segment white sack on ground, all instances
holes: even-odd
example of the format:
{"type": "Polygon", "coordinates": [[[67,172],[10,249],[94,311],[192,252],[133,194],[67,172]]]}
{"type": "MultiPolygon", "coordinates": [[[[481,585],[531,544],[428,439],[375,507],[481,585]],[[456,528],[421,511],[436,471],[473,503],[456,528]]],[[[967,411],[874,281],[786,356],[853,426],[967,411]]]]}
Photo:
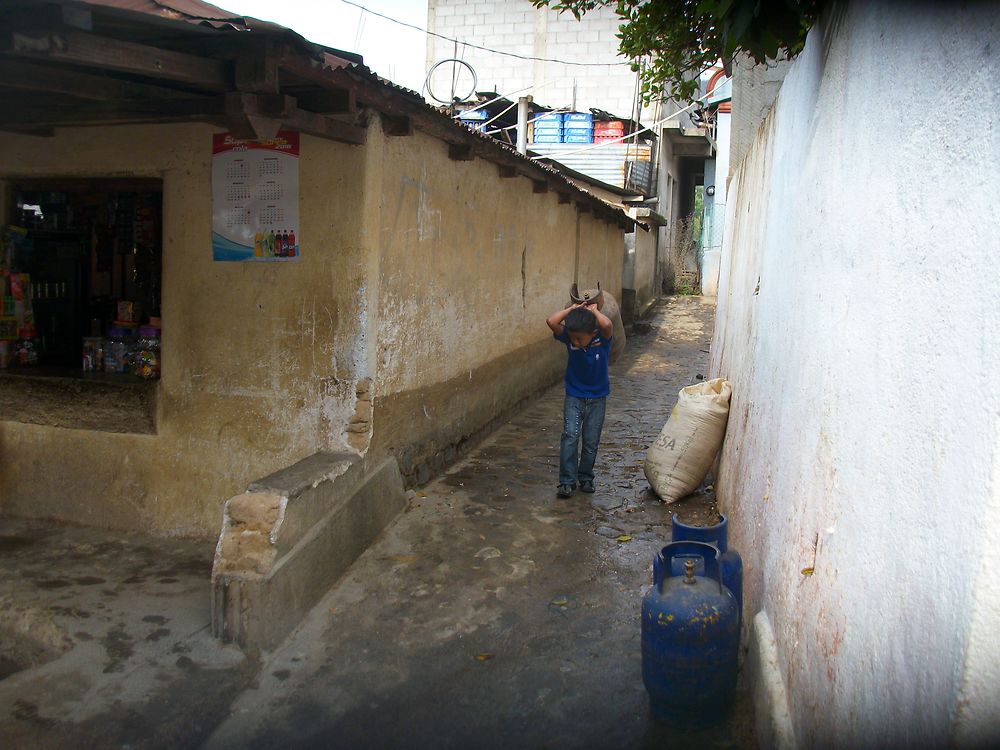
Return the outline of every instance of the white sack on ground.
{"type": "Polygon", "coordinates": [[[648,450],[644,466],[644,472],[654,492],[666,503],[674,502],[693,492],[705,478],[722,444],[725,435],[732,389],[727,380],[719,378],[680,389],[677,403],[657,439],[648,450]]]}

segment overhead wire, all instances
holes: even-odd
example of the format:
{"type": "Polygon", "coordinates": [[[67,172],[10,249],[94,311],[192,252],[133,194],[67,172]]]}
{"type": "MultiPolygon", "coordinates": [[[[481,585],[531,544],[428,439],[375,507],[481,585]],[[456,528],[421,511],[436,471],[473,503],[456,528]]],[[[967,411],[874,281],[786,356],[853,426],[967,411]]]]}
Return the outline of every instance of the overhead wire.
{"type": "Polygon", "coordinates": [[[392,17],[372,10],[351,0],[339,0],[341,2],[399,25],[419,31],[427,35],[455,43],[461,43],[466,46],[495,54],[502,55],[524,60],[537,61],[571,66],[586,67],[605,67],[630,66],[628,62],[598,63],[568,61],[551,58],[538,57],[499,50],[450,37],[434,32],[416,25],[401,21],[392,17]]]}

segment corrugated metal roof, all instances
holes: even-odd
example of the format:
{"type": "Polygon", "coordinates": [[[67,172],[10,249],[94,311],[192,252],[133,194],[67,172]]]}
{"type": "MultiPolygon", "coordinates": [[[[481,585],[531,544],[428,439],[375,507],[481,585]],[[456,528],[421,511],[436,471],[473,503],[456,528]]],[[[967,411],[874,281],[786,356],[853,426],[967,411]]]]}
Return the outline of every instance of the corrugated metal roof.
{"type": "Polygon", "coordinates": [[[85,0],[84,4],[95,5],[147,14],[173,20],[181,20],[196,23],[208,23],[216,28],[227,26],[241,30],[249,30],[254,19],[249,19],[200,0],[85,0]]]}
{"type": "Polygon", "coordinates": [[[625,188],[626,161],[649,161],[651,157],[651,147],[647,144],[607,143],[609,144],[595,144],[591,147],[585,144],[530,144],[530,150],[539,155],[553,157],[553,160],[583,174],[619,188],[625,188]]]}
{"type": "MultiPolygon", "coordinates": [[[[364,65],[360,57],[312,43],[293,31],[277,25],[237,16],[201,0],[59,0],[59,5],[81,8],[104,9],[105,14],[130,22],[117,30],[119,34],[133,34],[137,28],[159,26],[157,35],[150,40],[154,47],[165,39],[197,35],[201,33],[249,37],[253,31],[277,35],[292,43],[298,53],[320,64],[314,71],[329,80],[328,88],[335,89],[345,85],[353,89],[359,85],[358,102],[391,117],[409,117],[422,124],[428,133],[452,145],[465,144],[474,155],[506,166],[529,178],[576,195],[577,202],[592,209],[597,215],[625,226],[634,222],[622,211],[582,190],[570,181],[556,168],[521,155],[512,147],[469,129],[424,101],[420,94],[380,77],[364,65]],[[163,35],[168,29],[174,30],[171,38],[163,35]],[[343,80],[344,76],[354,80],[354,85],[343,80]]],[[[47,0],[17,0],[23,6],[44,5],[47,0]]],[[[143,110],[141,121],[150,122],[153,115],[143,110]]],[[[135,73],[140,78],[151,78],[146,70],[135,73]]],[[[203,98],[184,101],[202,106],[203,98]]],[[[214,89],[207,92],[191,91],[201,96],[218,91],[214,89]]],[[[197,84],[185,82],[184,86],[197,88],[197,84]]],[[[93,116],[100,122],[99,112],[93,116]]],[[[205,59],[212,60],[210,53],[205,59]]]]}

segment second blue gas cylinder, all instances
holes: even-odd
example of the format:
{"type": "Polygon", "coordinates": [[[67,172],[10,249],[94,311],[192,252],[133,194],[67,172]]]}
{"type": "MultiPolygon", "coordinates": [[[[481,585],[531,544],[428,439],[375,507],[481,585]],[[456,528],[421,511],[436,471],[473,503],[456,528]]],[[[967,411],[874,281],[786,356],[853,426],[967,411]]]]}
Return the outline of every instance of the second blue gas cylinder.
{"type": "MultiPolygon", "coordinates": [[[[672,516],[672,541],[697,541],[715,545],[720,552],[719,565],[723,585],[730,590],[736,599],[742,620],[743,566],[742,558],[737,551],[728,547],[728,520],[725,515],[719,514],[717,523],[709,526],[695,526],[682,523],[675,512],[672,516]]],[[[674,573],[679,575],[683,568],[683,561],[674,560],[674,573]]]]}

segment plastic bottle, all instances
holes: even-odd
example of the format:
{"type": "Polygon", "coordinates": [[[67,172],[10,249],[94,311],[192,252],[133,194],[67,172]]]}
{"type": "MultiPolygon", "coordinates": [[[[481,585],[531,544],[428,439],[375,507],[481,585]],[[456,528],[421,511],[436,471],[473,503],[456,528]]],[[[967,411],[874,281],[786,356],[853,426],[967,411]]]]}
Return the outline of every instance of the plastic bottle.
{"type": "Polygon", "coordinates": [[[111,327],[108,331],[108,335],[105,341],[104,361],[106,373],[120,373],[128,371],[128,331],[120,327],[111,327]]]}
{"type": "Polygon", "coordinates": [[[291,230],[289,234],[289,257],[294,257],[297,255],[296,246],[296,240],[294,230],[291,230]]]}
{"type": "Polygon", "coordinates": [[[133,363],[133,373],[145,379],[158,379],[160,375],[160,329],[153,326],[140,326],[139,331],[139,337],[136,348],[133,363]]]}

